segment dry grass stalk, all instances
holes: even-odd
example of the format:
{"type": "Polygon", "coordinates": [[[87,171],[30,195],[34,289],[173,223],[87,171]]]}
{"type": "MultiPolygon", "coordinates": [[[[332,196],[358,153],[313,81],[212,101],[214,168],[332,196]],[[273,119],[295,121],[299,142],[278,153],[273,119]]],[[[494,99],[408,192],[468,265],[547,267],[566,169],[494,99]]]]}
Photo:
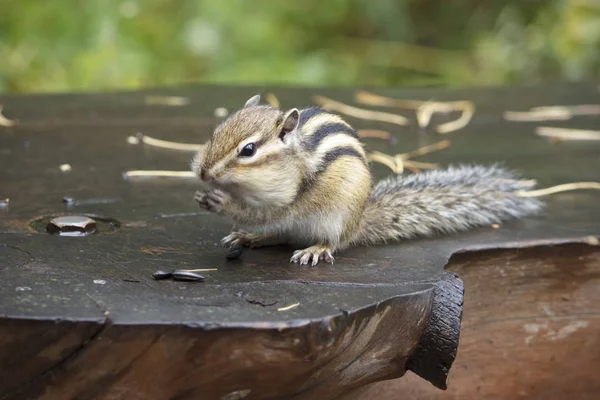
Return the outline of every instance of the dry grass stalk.
{"type": "Polygon", "coordinates": [[[437,103],[433,102],[426,102],[416,110],[416,115],[418,126],[421,128],[426,128],[429,124],[434,113],[435,112],[441,109],[437,107],[437,103]]]}
{"type": "Polygon", "coordinates": [[[189,99],[185,97],[179,96],[162,96],[150,95],[145,97],[145,103],[149,105],[156,105],[179,106],[183,106],[189,104],[189,99]]]}
{"type": "Polygon", "coordinates": [[[415,169],[434,169],[438,167],[439,165],[435,163],[420,162],[411,160],[405,160],[401,159],[407,169],[408,169],[409,166],[415,169]]]}
{"type": "Polygon", "coordinates": [[[403,172],[405,168],[417,174],[422,169],[433,169],[438,167],[439,164],[413,161],[408,159],[427,154],[444,149],[450,146],[450,141],[445,140],[434,144],[428,145],[407,153],[397,154],[393,156],[376,151],[371,152],[368,154],[369,160],[378,162],[389,167],[394,173],[399,174],[403,172]]]}
{"type": "Polygon", "coordinates": [[[596,115],[600,114],[600,105],[594,104],[585,104],[583,105],[561,106],[541,106],[533,107],[532,110],[538,112],[549,111],[547,112],[565,110],[569,112],[573,115],[596,115]]]}
{"type": "Polygon", "coordinates": [[[123,179],[136,178],[172,178],[195,179],[198,177],[191,171],[178,171],[156,170],[133,170],[123,173],[123,179]]]}
{"type": "Polygon", "coordinates": [[[473,103],[469,101],[458,101],[450,103],[429,102],[422,105],[416,112],[417,120],[419,127],[424,128],[428,126],[434,113],[439,112],[462,111],[461,116],[457,119],[453,121],[438,125],[435,129],[437,132],[443,134],[458,130],[462,128],[468,124],[474,115],[475,107],[473,103]]]}
{"type": "Polygon", "coordinates": [[[600,105],[595,105],[590,105],[558,106],[540,106],[531,108],[529,111],[507,111],[503,114],[505,119],[511,121],[538,121],[561,120],[568,120],[577,115],[596,115],[600,114],[600,105]]]}
{"type": "Polygon", "coordinates": [[[445,102],[429,100],[425,101],[417,100],[411,100],[397,99],[378,95],[361,90],[355,93],[355,100],[359,103],[376,106],[395,108],[412,109],[417,110],[426,106],[434,105],[437,112],[450,112],[463,109],[466,103],[473,103],[469,101],[451,101],[445,102]]]}
{"type": "Polygon", "coordinates": [[[167,141],[150,137],[145,135],[141,133],[137,133],[136,136],[131,136],[128,138],[128,142],[134,144],[136,139],[140,142],[151,146],[174,150],[195,152],[200,151],[204,148],[205,144],[192,144],[175,142],[167,141]]]}
{"type": "Polygon", "coordinates": [[[409,160],[405,160],[395,155],[394,160],[397,166],[397,173],[402,173],[404,169],[409,170],[414,173],[420,173],[422,169],[434,169],[438,167],[438,164],[413,161],[409,160]]]}
{"type": "Polygon", "coordinates": [[[280,103],[277,97],[273,93],[269,92],[268,91],[265,95],[265,100],[272,106],[279,109],[280,107],[280,103]]]}
{"type": "Polygon", "coordinates": [[[571,118],[573,114],[563,111],[556,111],[527,111],[523,112],[515,111],[508,111],[504,112],[503,116],[505,120],[512,121],[528,122],[537,121],[560,120],[567,120],[571,118]]]}
{"type": "Polygon", "coordinates": [[[18,120],[11,120],[5,117],[2,112],[3,110],[3,105],[0,104],[0,126],[9,127],[10,127],[14,126],[18,124],[18,120]]]}
{"type": "Polygon", "coordinates": [[[554,127],[546,127],[542,126],[536,128],[536,134],[540,136],[550,137],[551,139],[555,140],[600,140],[600,131],[588,130],[575,129],[554,127]]]}
{"type": "Polygon", "coordinates": [[[568,183],[542,189],[528,191],[524,191],[516,192],[517,196],[522,197],[539,197],[551,194],[562,192],[577,190],[583,190],[587,189],[592,190],[600,190],[600,182],[575,182],[573,183],[568,183]]]}
{"type": "Polygon", "coordinates": [[[402,160],[399,161],[397,160],[404,170],[405,169],[406,169],[416,174],[421,172],[421,169],[415,166],[414,163],[414,162],[402,160]]]}
{"type": "Polygon", "coordinates": [[[355,95],[356,101],[363,104],[378,106],[399,108],[412,109],[416,110],[417,122],[420,128],[424,128],[428,126],[434,113],[446,113],[456,111],[462,111],[461,117],[454,121],[439,125],[436,129],[437,132],[444,134],[460,129],[468,124],[474,115],[475,107],[474,103],[470,101],[453,101],[449,102],[408,100],[396,99],[378,95],[364,91],[358,91],[355,95]]]}
{"type": "Polygon", "coordinates": [[[387,140],[391,139],[392,136],[389,132],[381,130],[373,130],[368,129],[364,130],[357,130],[357,133],[359,137],[366,138],[377,138],[387,140]]]}
{"type": "Polygon", "coordinates": [[[366,91],[360,90],[355,93],[355,100],[359,103],[375,106],[395,108],[412,109],[416,110],[417,109],[427,102],[415,100],[410,100],[396,99],[388,97],[377,95],[366,91]]]}
{"type": "Polygon", "coordinates": [[[399,174],[403,172],[403,163],[401,158],[400,160],[400,164],[396,158],[387,154],[376,151],[373,151],[368,154],[368,159],[371,161],[378,162],[390,168],[395,174],[399,174]]]}
{"type": "Polygon", "coordinates": [[[461,115],[457,120],[438,125],[436,128],[436,131],[441,134],[445,134],[461,129],[467,125],[471,120],[473,116],[475,111],[475,105],[471,102],[464,102],[464,106],[463,111],[461,115]]]}
{"type": "Polygon", "coordinates": [[[406,160],[424,155],[437,151],[442,150],[450,146],[451,142],[448,140],[444,140],[430,145],[424,146],[413,151],[407,153],[399,154],[399,156],[404,160],[406,160]]]}
{"type": "Polygon", "coordinates": [[[277,311],[286,311],[294,308],[300,305],[300,303],[295,303],[288,306],[279,308],[278,307],[277,311]]]}
{"type": "Polygon", "coordinates": [[[314,99],[315,103],[328,110],[338,112],[358,119],[379,121],[405,126],[409,124],[409,120],[403,116],[389,113],[367,110],[347,105],[343,103],[321,96],[315,96],[314,99]]]}

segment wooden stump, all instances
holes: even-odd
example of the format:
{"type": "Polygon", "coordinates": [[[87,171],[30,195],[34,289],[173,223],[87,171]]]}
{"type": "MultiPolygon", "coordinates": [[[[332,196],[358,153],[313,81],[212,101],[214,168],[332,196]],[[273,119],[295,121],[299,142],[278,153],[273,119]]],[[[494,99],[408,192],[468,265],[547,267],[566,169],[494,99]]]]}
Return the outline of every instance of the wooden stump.
{"type": "MultiPolygon", "coordinates": [[[[598,193],[574,192],[552,196],[543,215],[498,227],[485,227],[465,234],[366,248],[354,248],[337,255],[335,266],[301,267],[287,263],[293,249],[281,247],[246,251],[239,260],[227,260],[218,242],[232,227],[214,215],[201,212],[191,199],[198,183],[192,180],[124,180],[122,173],[134,169],[187,170],[191,154],[129,143],[127,139],[138,132],[170,141],[203,143],[220,120],[213,116],[215,107],[237,108],[260,88],[195,87],[126,93],[87,95],[7,96],[0,98],[6,116],[20,120],[15,127],[0,127],[0,199],[9,198],[0,209],[0,399],[126,399],[145,398],[210,399],[341,398],[356,390],[371,390],[370,383],[398,378],[411,370],[436,393],[456,393],[464,382],[453,383],[451,369],[458,350],[464,285],[455,273],[443,270],[453,253],[576,242],[593,243],[600,231],[598,193]],[[67,215],[93,218],[97,232],[86,237],[49,235],[44,229],[51,218],[67,215]],[[205,272],[206,282],[155,281],[151,274],[158,269],[217,269],[205,272]],[[187,96],[189,104],[178,107],[145,104],[148,94],[187,96]]],[[[588,103],[597,95],[588,85],[463,91],[387,91],[398,98],[474,99],[479,111],[469,126],[446,137],[453,145],[425,160],[442,163],[503,161],[544,185],[595,179],[600,166],[597,145],[554,145],[534,135],[530,125],[505,122],[500,117],[505,109],[524,109],[545,104],[588,103]]],[[[392,154],[405,152],[441,139],[434,134],[348,118],[355,127],[391,130],[396,141],[365,139],[368,148],[392,154]]],[[[350,103],[351,90],[276,89],[283,107],[304,106],[316,92],[350,103]]],[[[499,266],[488,260],[475,268],[498,274],[499,266]]],[[[391,173],[377,163],[372,170],[378,179],[391,173]]],[[[409,378],[402,378],[400,388],[408,394],[417,390],[402,383],[409,378]]],[[[515,326],[506,325],[501,335],[510,335],[515,326]]],[[[470,270],[449,269],[469,277],[470,270]]],[[[548,323],[548,332],[562,329],[548,323]]],[[[492,352],[489,360],[503,362],[492,352]]],[[[486,363],[485,352],[477,362],[486,363]]],[[[534,337],[547,328],[542,324],[534,337]]],[[[469,313],[477,315],[476,304],[469,313]]]]}
{"type": "Polygon", "coordinates": [[[375,398],[380,400],[397,399],[399,393],[410,399],[558,399],[595,399],[600,391],[600,382],[596,373],[600,360],[600,249],[587,245],[545,246],[519,250],[495,250],[453,257],[448,267],[459,273],[468,289],[466,293],[460,345],[450,376],[448,391],[440,391],[410,373],[403,378],[366,386],[343,398],[350,400],[375,398]]]}

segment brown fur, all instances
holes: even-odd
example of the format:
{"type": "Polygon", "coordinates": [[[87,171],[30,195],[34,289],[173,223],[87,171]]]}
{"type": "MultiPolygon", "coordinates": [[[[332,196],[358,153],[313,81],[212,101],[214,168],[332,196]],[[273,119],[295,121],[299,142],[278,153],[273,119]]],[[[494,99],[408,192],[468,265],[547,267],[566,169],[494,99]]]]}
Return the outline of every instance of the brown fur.
{"type": "Polygon", "coordinates": [[[192,162],[192,168],[200,177],[205,170],[208,190],[196,192],[195,199],[204,208],[229,218],[234,222],[252,229],[257,233],[240,231],[231,233],[221,241],[225,246],[268,246],[300,240],[311,247],[295,252],[290,261],[315,265],[321,260],[333,262],[333,253],[352,245],[365,245],[459,231],[533,214],[542,206],[537,199],[519,197],[515,192],[532,187],[535,182],[519,180],[513,173],[497,167],[464,166],[407,176],[393,176],[380,182],[373,188],[365,152],[354,131],[340,117],[315,108],[300,111],[293,109],[285,113],[272,107],[258,105],[260,98],[256,95],[242,108],[219,126],[203,151],[199,152],[192,162]],[[238,153],[249,141],[258,145],[254,156],[244,157],[238,153]]]}
{"type": "Polygon", "coordinates": [[[535,213],[542,205],[537,199],[519,197],[515,192],[532,187],[533,182],[520,180],[512,173],[497,167],[462,166],[407,176],[393,176],[373,186],[364,149],[353,130],[337,116],[314,108],[300,111],[293,109],[285,113],[271,107],[258,105],[259,98],[253,97],[246,105],[217,128],[206,148],[193,159],[192,169],[201,176],[203,170],[209,171],[206,178],[211,189],[197,192],[195,198],[202,207],[224,216],[256,232],[233,232],[221,241],[227,246],[250,246],[255,247],[300,241],[309,246],[294,253],[290,261],[315,265],[321,260],[333,262],[333,253],[354,244],[366,245],[415,237],[457,232],[535,213]],[[240,156],[239,151],[250,140],[257,145],[257,152],[251,157],[240,156]]]}
{"type": "Polygon", "coordinates": [[[235,150],[240,142],[259,132],[264,140],[269,140],[274,136],[278,125],[281,124],[283,113],[279,110],[269,106],[258,106],[260,107],[244,108],[235,113],[217,127],[214,132],[211,139],[207,144],[206,155],[203,161],[202,168],[209,169],[216,163],[235,150]]]}
{"type": "MultiPolygon", "coordinates": [[[[319,115],[319,124],[307,124],[309,130],[304,130],[297,116],[303,114],[291,110],[286,113],[271,107],[248,104],[220,125],[215,131],[205,150],[194,159],[193,168],[200,176],[203,169],[215,180],[208,183],[216,189],[224,191],[222,195],[213,195],[209,192],[199,194],[197,198],[200,204],[248,228],[264,233],[264,242],[273,244],[273,234],[292,242],[298,240],[314,246],[294,254],[299,262],[317,264],[319,257],[333,262],[332,255],[337,249],[347,247],[360,225],[361,217],[368,202],[371,177],[362,145],[349,126],[342,132],[324,130],[325,135],[311,136],[330,123],[332,127],[339,126],[340,117],[315,110],[310,115],[319,115]],[[236,153],[250,140],[259,144],[256,156],[245,159],[236,153]],[[334,151],[341,148],[346,151],[338,154],[334,151]]],[[[247,243],[258,246],[261,241],[252,233],[235,233],[224,239],[226,245],[247,243]]],[[[311,120],[304,117],[303,124],[311,120]]]]}

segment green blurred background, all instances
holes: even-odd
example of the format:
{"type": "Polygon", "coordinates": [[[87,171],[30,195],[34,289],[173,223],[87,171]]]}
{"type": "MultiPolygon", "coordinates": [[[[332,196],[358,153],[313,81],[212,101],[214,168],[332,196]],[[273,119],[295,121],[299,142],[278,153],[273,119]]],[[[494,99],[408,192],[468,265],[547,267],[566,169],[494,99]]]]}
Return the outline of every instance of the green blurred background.
{"type": "Polygon", "coordinates": [[[541,83],[546,81],[598,79],[600,72],[600,0],[525,0],[503,1],[449,0],[308,0],[285,1],[265,0],[92,0],[78,1],[56,0],[0,0],[0,93],[76,91],[98,91],[199,82],[238,84],[264,83],[306,85],[436,85],[455,86],[541,83]]]}

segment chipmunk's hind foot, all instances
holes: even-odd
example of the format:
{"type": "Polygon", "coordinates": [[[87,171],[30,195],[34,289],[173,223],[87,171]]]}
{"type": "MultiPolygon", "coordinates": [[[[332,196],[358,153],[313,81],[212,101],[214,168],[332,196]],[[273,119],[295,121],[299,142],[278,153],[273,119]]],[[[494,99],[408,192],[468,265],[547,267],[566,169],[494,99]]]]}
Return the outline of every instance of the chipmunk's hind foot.
{"type": "Polygon", "coordinates": [[[290,260],[290,262],[297,263],[301,265],[308,265],[309,263],[313,266],[316,266],[320,260],[333,264],[335,260],[333,256],[329,247],[322,245],[316,245],[305,249],[295,251],[293,255],[290,260]]]}

